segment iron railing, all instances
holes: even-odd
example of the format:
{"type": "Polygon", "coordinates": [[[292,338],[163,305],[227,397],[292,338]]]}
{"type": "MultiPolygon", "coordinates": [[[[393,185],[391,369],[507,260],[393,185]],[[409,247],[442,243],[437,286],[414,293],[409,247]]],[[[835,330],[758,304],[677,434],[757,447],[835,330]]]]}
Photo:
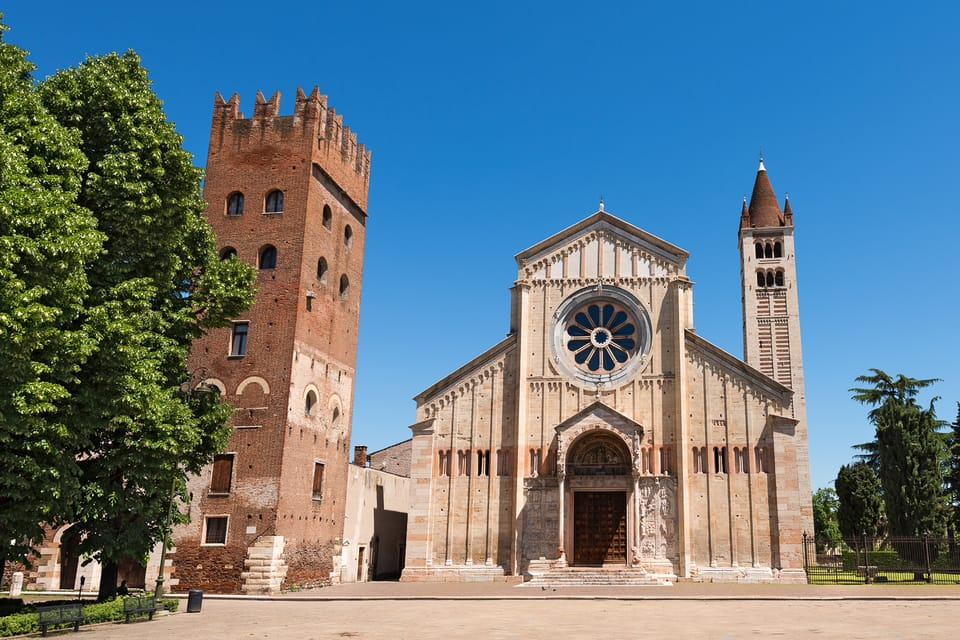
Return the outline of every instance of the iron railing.
{"type": "Polygon", "coordinates": [[[826,549],[811,536],[803,534],[804,562],[808,583],[815,584],[904,584],[909,583],[960,584],[960,539],[928,536],[900,537],[880,537],[862,536],[845,539],[838,548],[826,549]]]}

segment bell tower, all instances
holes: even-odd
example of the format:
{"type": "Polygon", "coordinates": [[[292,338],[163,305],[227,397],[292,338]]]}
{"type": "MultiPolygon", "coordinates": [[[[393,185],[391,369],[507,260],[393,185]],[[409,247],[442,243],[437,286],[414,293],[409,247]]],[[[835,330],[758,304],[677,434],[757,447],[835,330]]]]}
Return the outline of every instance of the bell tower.
{"type": "MultiPolygon", "coordinates": [[[[761,156],[750,201],[744,199],[739,226],[739,245],[741,264],[744,350],[744,361],[794,392],[791,418],[796,422],[793,434],[794,447],[790,466],[795,466],[797,481],[797,499],[803,530],[813,532],[805,396],[798,297],[793,211],[787,196],[781,211],[761,156]]],[[[793,475],[793,470],[782,466],[778,471],[781,475],[793,475]]]]}

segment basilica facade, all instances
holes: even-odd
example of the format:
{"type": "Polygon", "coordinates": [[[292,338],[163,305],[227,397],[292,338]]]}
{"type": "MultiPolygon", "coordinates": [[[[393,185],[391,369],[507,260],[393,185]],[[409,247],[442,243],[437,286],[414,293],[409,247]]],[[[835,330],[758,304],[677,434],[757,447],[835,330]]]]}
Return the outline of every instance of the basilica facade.
{"type": "Polygon", "coordinates": [[[727,353],[694,330],[692,283],[686,272],[686,251],[601,210],[517,255],[508,337],[415,397],[418,421],[412,426],[411,499],[403,580],[473,580],[602,566],[668,580],[681,578],[762,581],[804,581],[801,532],[813,531],[792,212],[788,200],[781,210],[761,161],[750,202],[742,205],[739,228],[744,324],[744,360],[727,353]]]}

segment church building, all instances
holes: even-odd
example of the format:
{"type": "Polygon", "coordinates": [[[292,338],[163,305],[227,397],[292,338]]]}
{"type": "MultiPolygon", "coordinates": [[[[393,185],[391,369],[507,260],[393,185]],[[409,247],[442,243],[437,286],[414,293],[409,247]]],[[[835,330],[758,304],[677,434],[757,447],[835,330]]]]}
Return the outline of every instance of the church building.
{"type": "Polygon", "coordinates": [[[739,223],[744,342],[744,360],[727,353],[696,332],[693,317],[693,284],[686,271],[688,252],[600,209],[595,213],[518,254],[508,337],[416,396],[416,423],[412,425],[411,500],[403,581],[480,580],[506,575],[534,577],[598,567],[652,580],[805,581],[801,542],[803,531],[813,531],[793,224],[789,201],[780,209],[761,159],[749,205],[744,201],[739,223]]]}

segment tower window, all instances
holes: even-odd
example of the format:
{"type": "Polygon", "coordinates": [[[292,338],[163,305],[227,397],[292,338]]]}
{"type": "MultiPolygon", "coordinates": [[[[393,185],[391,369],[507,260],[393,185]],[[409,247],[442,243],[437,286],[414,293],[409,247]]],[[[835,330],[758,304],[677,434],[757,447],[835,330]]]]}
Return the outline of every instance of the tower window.
{"type": "Polygon", "coordinates": [[[230,353],[230,357],[240,357],[245,355],[247,348],[247,343],[249,324],[248,322],[234,322],[232,326],[231,348],[230,353]]]}
{"type": "Polygon", "coordinates": [[[324,464],[319,462],[315,462],[312,487],[312,500],[322,500],[323,479],[324,473],[324,464]]]}
{"type": "Polygon", "coordinates": [[[767,258],[772,258],[773,256],[773,251],[772,246],[770,243],[766,243],[766,244],[764,248],[764,257],[767,258]]]}
{"type": "Polygon", "coordinates": [[[344,231],[344,243],[348,248],[352,246],[352,241],[353,233],[352,229],[350,225],[346,225],[344,231]]]}
{"type": "Polygon", "coordinates": [[[309,416],[313,415],[314,410],[316,406],[317,400],[317,395],[315,391],[311,390],[307,393],[305,400],[305,415],[309,416]]]}
{"type": "Polygon", "coordinates": [[[322,224],[324,228],[330,229],[332,224],[332,212],[329,205],[324,205],[322,213],[322,224]]]}
{"type": "Polygon", "coordinates": [[[219,494],[226,494],[230,492],[231,486],[232,473],[234,462],[234,454],[223,454],[214,456],[210,493],[219,494]]]}
{"type": "Polygon", "coordinates": [[[237,258],[237,250],[234,248],[229,246],[222,249],[220,253],[220,260],[226,260],[232,258],[237,258]]]}
{"type": "Polygon", "coordinates": [[[227,199],[227,215],[234,216],[242,215],[244,210],[244,195],[240,192],[232,192],[227,199]]]}
{"type": "Polygon", "coordinates": [[[774,275],[772,271],[768,271],[766,274],[766,286],[769,287],[773,287],[775,284],[775,279],[774,275]]]}
{"type": "Polygon", "coordinates": [[[759,243],[755,243],[755,248],[756,258],[761,259],[764,257],[764,252],[762,243],[757,242],[759,243]]]}
{"type": "Polygon", "coordinates": [[[509,449],[498,449],[496,462],[497,464],[497,476],[504,477],[510,476],[510,456],[509,449]]]}
{"type": "Polygon", "coordinates": [[[205,525],[204,544],[209,545],[222,545],[226,543],[228,516],[217,516],[215,517],[207,517],[205,520],[205,525]]]}
{"type": "Polygon", "coordinates": [[[773,249],[774,257],[778,258],[782,257],[782,244],[778,241],[774,243],[773,249]]]}
{"type": "Polygon", "coordinates": [[[765,285],[765,276],[763,271],[758,271],[756,275],[757,275],[757,286],[760,287],[764,287],[765,285]]]}
{"type": "Polygon", "coordinates": [[[331,424],[334,427],[339,427],[340,411],[338,407],[334,407],[332,415],[331,424]]]}
{"type": "Polygon", "coordinates": [[[265,213],[278,213],[283,211],[283,192],[279,190],[273,190],[267,194],[265,202],[265,213]]]}
{"type": "Polygon", "coordinates": [[[718,474],[725,474],[728,472],[727,465],[727,447],[713,447],[714,463],[714,471],[718,474]]]}
{"type": "Polygon", "coordinates": [[[781,269],[775,272],[775,286],[780,287],[784,287],[784,273],[781,269]]]}
{"type": "Polygon", "coordinates": [[[325,284],[327,280],[328,266],[327,262],[324,257],[320,257],[318,261],[317,268],[317,279],[321,284],[325,284]]]}
{"type": "Polygon", "coordinates": [[[349,289],[349,281],[347,275],[343,274],[340,279],[339,292],[341,299],[346,299],[348,295],[349,289]]]}
{"type": "Polygon", "coordinates": [[[260,249],[259,256],[259,269],[275,269],[277,260],[277,251],[275,247],[271,245],[266,245],[260,249]]]}

